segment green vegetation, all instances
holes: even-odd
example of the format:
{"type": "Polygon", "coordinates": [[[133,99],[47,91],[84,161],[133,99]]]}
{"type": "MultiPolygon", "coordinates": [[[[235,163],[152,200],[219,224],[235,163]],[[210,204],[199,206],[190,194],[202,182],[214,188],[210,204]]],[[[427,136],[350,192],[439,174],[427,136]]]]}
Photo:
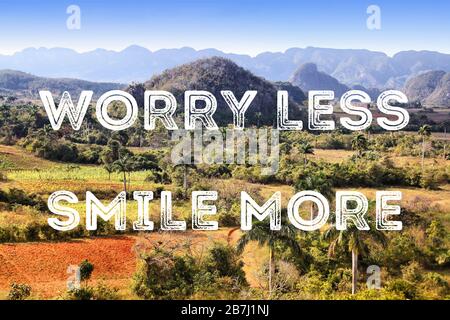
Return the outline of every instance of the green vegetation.
{"type": "Polygon", "coordinates": [[[10,293],[9,291],[8,298],[10,300],[24,300],[28,298],[31,294],[31,288],[28,284],[24,284],[12,283],[11,286],[10,293]]]}
{"type": "MultiPolygon", "coordinates": [[[[134,190],[153,190],[157,202],[162,189],[173,192],[174,217],[191,221],[190,201],[189,196],[192,190],[213,189],[219,192],[216,218],[228,237],[228,241],[212,234],[215,243],[200,250],[190,243],[175,238],[174,245],[156,241],[137,251],[138,264],[130,289],[129,281],[119,289],[90,279],[94,264],[84,260],[81,265],[83,285],[79,289],[64,293],[60,299],[114,299],[126,297],[149,299],[237,299],[260,298],[285,299],[450,299],[449,277],[450,257],[450,173],[449,140],[431,132],[436,126],[426,127],[422,120],[413,132],[380,133],[376,128],[368,132],[349,133],[340,129],[333,133],[284,132],[280,133],[280,153],[279,170],[272,176],[263,176],[259,165],[218,164],[214,165],[173,166],[170,160],[171,142],[168,132],[159,126],[151,132],[137,126],[122,132],[111,133],[99,126],[90,113],[80,131],[74,131],[66,124],[58,131],[51,130],[41,109],[31,105],[0,106],[0,243],[51,241],[66,241],[79,238],[123,235],[110,223],[99,221],[98,231],[86,231],[83,225],[69,232],[59,232],[49,227],[46,200],[53,191],[65,189],[74,192],[80,201],[75,207],[82,215],[85,210],[84,198],[86,190],[91,190],[100,200],[109,201],[122,190],[131,196],[134,190]],[[307,233],[299,232],[283,224],[282,232],[270,232],[267,222],[255,222],[251,232],[237,231],[240,224],[239,192],[245,191],[261,204],[276,191],[282,190],[283,197],[289,197],[293,192],[307,189],[322,192],[332,203],[334,190],[353,189],[363,192],[370,200],[368,217],[374,217],[374,189],[400,189],[404,195],[401,218],[404,226],[402,232],[357,232],[352,224],[346,231],[338,232],[330,225],[320,231],[307,233]],[[366,284],[369,275],[367,271],[372,264],[381,267],[381,289],[369,289],[366,284]]],[[[31,290],[29,286],[15,284],[10,291],[10,299],[29,298],[31,290]]],[[[317,209],[312,205],[301,209],[302,217],[314,217],[317,209]]],[[[159,209],[151,204],[150,214],[158,229],[159,209]]],[[[132,222],[138,205],[131,202],[126,206],[132,222]]],[[[254,123],[267,123],[268,115],[255,113],[254,123]]],[[[128,227],[126,232],[140,239],[145,237],[128,227]]],[[[120,107],[110,112],[119,117],[120,107]]],[[[33,297],[37,290],[34,283],[29,283],[33,288],[33,297]]],[[[136,85],[133,90],[142,90],[142,86],[136,85]]]]}
{"type": "Polygon", "coordinates": [[[233,296],[237,297],[242,288],[246,288],[248,285],[245,279],[245,275],[242,269],[243,265],[234,248],[220,244],[216,244],[210,248],[205,259],[200,259],[189,253],[181,255],[176,253],[183,244],[168,249],[161,244],[150,249],[150,253],[140,252],[140,264],[133,280],[132,290],[137,296],[147,299],[174,299],[187,298],[195,296],[211,299],[219,299],[233,296]]]}

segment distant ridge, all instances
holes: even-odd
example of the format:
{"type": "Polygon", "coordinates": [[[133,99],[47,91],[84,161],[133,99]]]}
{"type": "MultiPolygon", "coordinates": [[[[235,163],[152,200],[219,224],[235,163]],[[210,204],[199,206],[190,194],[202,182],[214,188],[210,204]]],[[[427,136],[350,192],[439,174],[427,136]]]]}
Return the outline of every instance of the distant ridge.
{"type": "Polygon", "coordinates": [[[152,51],[139,46],[133,45],[121,51],[98,49],[89,52],[79,53],[71,49],[59,48],[29,48],[9,56],[0,54],[0,69],[8,69],[19,70],[46,77],[68,77],[92,81],[130,83],[134,81],[144,81],[166,69],[171,68],[200,59],[216,56],[227,58],[256,75],[263,77],[271,81],[287,81],[299,66],[306,63],[313,63],[317,65],[318,71],[324,72],[335,78],[344,85],[351,87],[358,85],[368,88],[402,88],[408,79],[423,72],[434,70],[442,70],[450,73],[450,54],[428,51],[402,51],[390,58],[385,53],[359,49],[334,49],[309,47],[305,48],[291,48],[283,52],[266,52],[253,57],[248,55],[227,53],[214,49],[195,50],[188,47],[152,51]]]}
{"type": "Polygon", "coordinates": [[[123,84],[111,83],[99,83],[82,80],[65,78],[48,78],[35,76],[31,74],[19,71],[11,70],[0,70],[0,94],[4,96],[12,96],[19,98],[35,99],[39,98],[39,90],[49,90],[55,95],[59,95],[64,91],[68,91],[73,95],[78,96],[82,90],[90,90],[94,91],[94,96],[97,97],[105,92],[109,90],[125,88],[123,84]]]}

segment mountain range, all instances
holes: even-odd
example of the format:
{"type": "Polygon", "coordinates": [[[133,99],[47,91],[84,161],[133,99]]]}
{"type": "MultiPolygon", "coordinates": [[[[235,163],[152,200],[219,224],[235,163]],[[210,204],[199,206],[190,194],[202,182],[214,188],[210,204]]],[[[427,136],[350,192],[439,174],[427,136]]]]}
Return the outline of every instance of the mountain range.
{"type": "Polygon", "coordinates": [[[360,49],[335,49],[308,47],[304,48],[292,48],[282,52],[265,52],[253,57],[248,55],[227,53],[214,49],[197,50],[187,47],[176,49],[165,49],[154,51],[134,45],[120,51],[115,51],[99,49],[83,53],[79,53],[73,50],[64,48],[29,48],[11,55],[0,55],[0,69],[10,69],[19,70],[45,77],[66,77],[82,79],[92,81],[129,83],[135,81],[143,82],[167,69],[171,68],[200,59],[216,56],[227,58],[256,75],[271,81],[285,81],[292,77],[295,71],[302,65],[306,63],[313,63],[317,65],[318,70],[335,78],[344,85],[351,87],[358,85],[368,88],[394,88],[399,89],[403,87],[407,80],[416,75],[433,70],[450,71],[450,54],[428,51],[402,51],[390,57],[384,53],[360,49]]]}

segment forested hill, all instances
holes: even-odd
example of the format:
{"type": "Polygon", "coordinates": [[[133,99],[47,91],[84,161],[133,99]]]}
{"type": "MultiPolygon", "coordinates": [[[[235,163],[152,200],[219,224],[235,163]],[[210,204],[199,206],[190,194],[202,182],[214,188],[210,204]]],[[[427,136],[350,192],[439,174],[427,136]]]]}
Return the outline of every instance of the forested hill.
{"type": "Polygon", "coordinates": [[[4,97],[9,97],[33,99],[39,99],[39,90],[49,90],[55,95],[59,95],[64,91],[69,91],[74,96],[78,96],[82,90],[90,90],[94,91],[94,96],[97,97],[109,90],[124,88],[126,85],[114,83],[99,83],[82,80],[66,78],[50,78],[40,77],[19,71],[11,70],[0,70],[0,94],[4,97]]]}

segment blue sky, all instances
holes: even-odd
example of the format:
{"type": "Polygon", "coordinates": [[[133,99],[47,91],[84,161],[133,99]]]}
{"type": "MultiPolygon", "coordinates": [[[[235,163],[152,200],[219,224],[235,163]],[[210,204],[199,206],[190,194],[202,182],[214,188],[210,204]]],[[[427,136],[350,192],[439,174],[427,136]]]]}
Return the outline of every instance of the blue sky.
{"type": "Polygon", "coordinates": [[[0,53],[9,54],[28,47],[67,47],[81,52],[99,48],[119,50],[133,44],[144,46],[151,50],[189,46],[196,49],[215,48],[228,52],[255,54],[266,51],[283,51],[291,47],[305,47],[309,46],[339,48],[361,48],[386,52],[390,55],[402,50],[431,50],[450,53],[450,1],[443,0],[427,1],[340,1],[322,0],[298,1],[230,0],[223,1],[189,0],[142,1],[134,0],[120,1],[82,0],[62,1],[20,1],[0,0],[0,53]],[[67,15],[66,8],[73,3],[81,8],[81,30],[67,30],[66,25],[67,15]],[[373,3],[381,8],[381,30],[370,30],[366,27],[367,7],[373,3]]]}

